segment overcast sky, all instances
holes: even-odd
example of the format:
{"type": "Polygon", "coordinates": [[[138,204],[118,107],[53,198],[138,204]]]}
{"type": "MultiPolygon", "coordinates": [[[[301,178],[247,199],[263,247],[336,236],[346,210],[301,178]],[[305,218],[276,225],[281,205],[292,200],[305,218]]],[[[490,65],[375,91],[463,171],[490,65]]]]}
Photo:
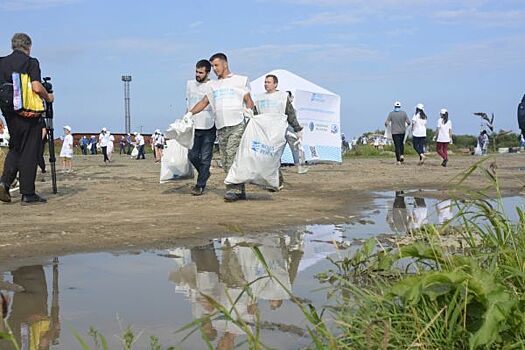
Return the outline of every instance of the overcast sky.
{"type": "Polygon", "coordinates": [[[76,132],[96,132],[104,126],[115,132],[124,130],[123,86],[120,75],[132,74],[131,99],[132,129],[146,132],[165,127],[184,112],[185,81],[194,78],[194,63],[220,50],[228,55],[232,71],[246,75],[252,80],[273,69],[287,69],[341,96],[342,104],[341,117],[342,131],[351,137],[381,127],[395,100],[400,100],[410,116],[417,102],[424,103],[433,127],[440,108],[448,108],[456,133],[478,133],[480,121],[471,114],[478,111],[495,112],[497,129],[517,130],[516,112],[517,104],[525,93],[525,0],[329,0],[175,1],[28,0],[0,0],[0,55],[9,54],[12,32],[27,32],[33,39],[32,55],[40,60],[43,75],[52,76],[56,96],[55,111],[57,125],[70,124],[76,132]]]}

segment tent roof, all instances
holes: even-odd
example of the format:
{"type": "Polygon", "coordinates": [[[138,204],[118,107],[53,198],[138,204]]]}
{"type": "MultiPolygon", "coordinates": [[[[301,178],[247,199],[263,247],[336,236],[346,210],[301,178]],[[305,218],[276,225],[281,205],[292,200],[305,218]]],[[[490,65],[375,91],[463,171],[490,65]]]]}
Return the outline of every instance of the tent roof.
{"type": "Polygon", "coordinates": [[[297,90],[302,90],[314,93],[319,93],[323,94],[338,95],[317,85],[289,71],[282,69],[276,69],[278,70],[273,70],[263,75],[256,79],[251,82],[251,91],[257,94],[264,92],[264,82],[266,75],[271,74],[277,76],[279,81],[278,89],[282,91],[292,91],[293,94],[297,90]]]}

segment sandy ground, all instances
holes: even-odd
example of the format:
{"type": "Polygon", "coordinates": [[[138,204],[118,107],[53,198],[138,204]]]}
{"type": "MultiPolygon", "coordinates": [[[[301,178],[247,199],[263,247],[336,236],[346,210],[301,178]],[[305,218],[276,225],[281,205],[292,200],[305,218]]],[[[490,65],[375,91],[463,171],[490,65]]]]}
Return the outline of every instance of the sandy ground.
{"type": "MultiPolygon", "coordinates": [[[[222,169],[213,166],[207,194],[199,197],[191,196],[190,191],[193,179],[163,184],[158,183],[160,165],[153,163],[152,158],[140,161],[116,154],[112,164],[105,166],[101,156],[75,156],[74,161],[74,172],[69,174],[58,173],[58,195],[52,194],[49,176],[45,176],[45,182],[37,181],[37,191],[49,199],[48,204],[35,206],[20,206],[20,194],[15,193],[11,204],[0,204],[1,221],[0,240],[0,266],[32,257],[62,255],[79,252],[161,247],[188,244],[225,234],[277,231],[291,226],[318,223],[341,223],[356,220],[362,210],[371,208],[374,191],[429,189],[445,190],[450,189],[458,175],[481,158],[471,156],[452,156],[449,167],[443,168],[436,157],[429,158],[423,166],[417,166],[416,158],[408,158],[405,166],[396,166],[391,158],[350,159],[339,165],[312,165],[308,174],[298,175],[296,167],[284,167],[285,189],[278,193],[270,193],[255,186],[248,186],[248,200],[225,204],[222,198],[224,191],[222,169]]],[[[487,168],[497,172],[502,188],[507,195],[522,195],[525,182],[525,154],[496,155],[485,163],[487,168]]],[[[476,173],[468,179],[468,187],[479,190],[487,183],[483,175],[476,173]]],[[[443,195],[442,191],[432,195],[443,195]]]]}

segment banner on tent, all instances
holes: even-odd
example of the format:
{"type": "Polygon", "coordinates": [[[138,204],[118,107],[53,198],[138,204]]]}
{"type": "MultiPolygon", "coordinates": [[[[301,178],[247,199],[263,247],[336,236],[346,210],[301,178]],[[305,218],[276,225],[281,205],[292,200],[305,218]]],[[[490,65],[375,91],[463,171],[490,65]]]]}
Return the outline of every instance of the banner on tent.
{"type": "MultiPolygon", "coordinates": [[[[308,92],[300,90],[296,90],[294,101],[296,111],[299,122],[303,128],[303,145],[306,162],[327,161],[342,162],[341,147],[340,116],[340,97],[336,95],[332,95],[308,92]]],[[[289,148],[283,154],[282,163],[293,163],[293,158],[289,148]]]]}

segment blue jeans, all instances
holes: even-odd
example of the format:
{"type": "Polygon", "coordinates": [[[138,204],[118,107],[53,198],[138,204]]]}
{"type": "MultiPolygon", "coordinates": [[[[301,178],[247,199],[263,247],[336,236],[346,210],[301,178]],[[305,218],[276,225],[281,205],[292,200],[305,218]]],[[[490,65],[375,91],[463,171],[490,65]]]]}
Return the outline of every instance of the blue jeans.
{"type": "Polygon", "coordinates": [[[417,137],[413,136],[412,141],[413,139],[413,146],[416,151],[420,157],[421,159],[421,154],[423,154],[425,153],[425,149],[426,137],[417,137]]]}
{"type": "Polygon", "coordinates": [[[195,129],[194,143],[192,149],[188,153],[188,157],[190,161],[197,170],[198,174],[196,186],[201,188],[205,188],[207,181],[210,176],[210,171],[209,171],[213,154],[213,148],[216,137],[216,128],[212,127],[211,129],[203,130],[195,129]]]}
{"type": "Polygon", "coordinates": [[[143,158],[141,159],[145,159],[144,147],[146,146],[143,145],[139,145],[138,150],[137,160],[143,158]]]}

